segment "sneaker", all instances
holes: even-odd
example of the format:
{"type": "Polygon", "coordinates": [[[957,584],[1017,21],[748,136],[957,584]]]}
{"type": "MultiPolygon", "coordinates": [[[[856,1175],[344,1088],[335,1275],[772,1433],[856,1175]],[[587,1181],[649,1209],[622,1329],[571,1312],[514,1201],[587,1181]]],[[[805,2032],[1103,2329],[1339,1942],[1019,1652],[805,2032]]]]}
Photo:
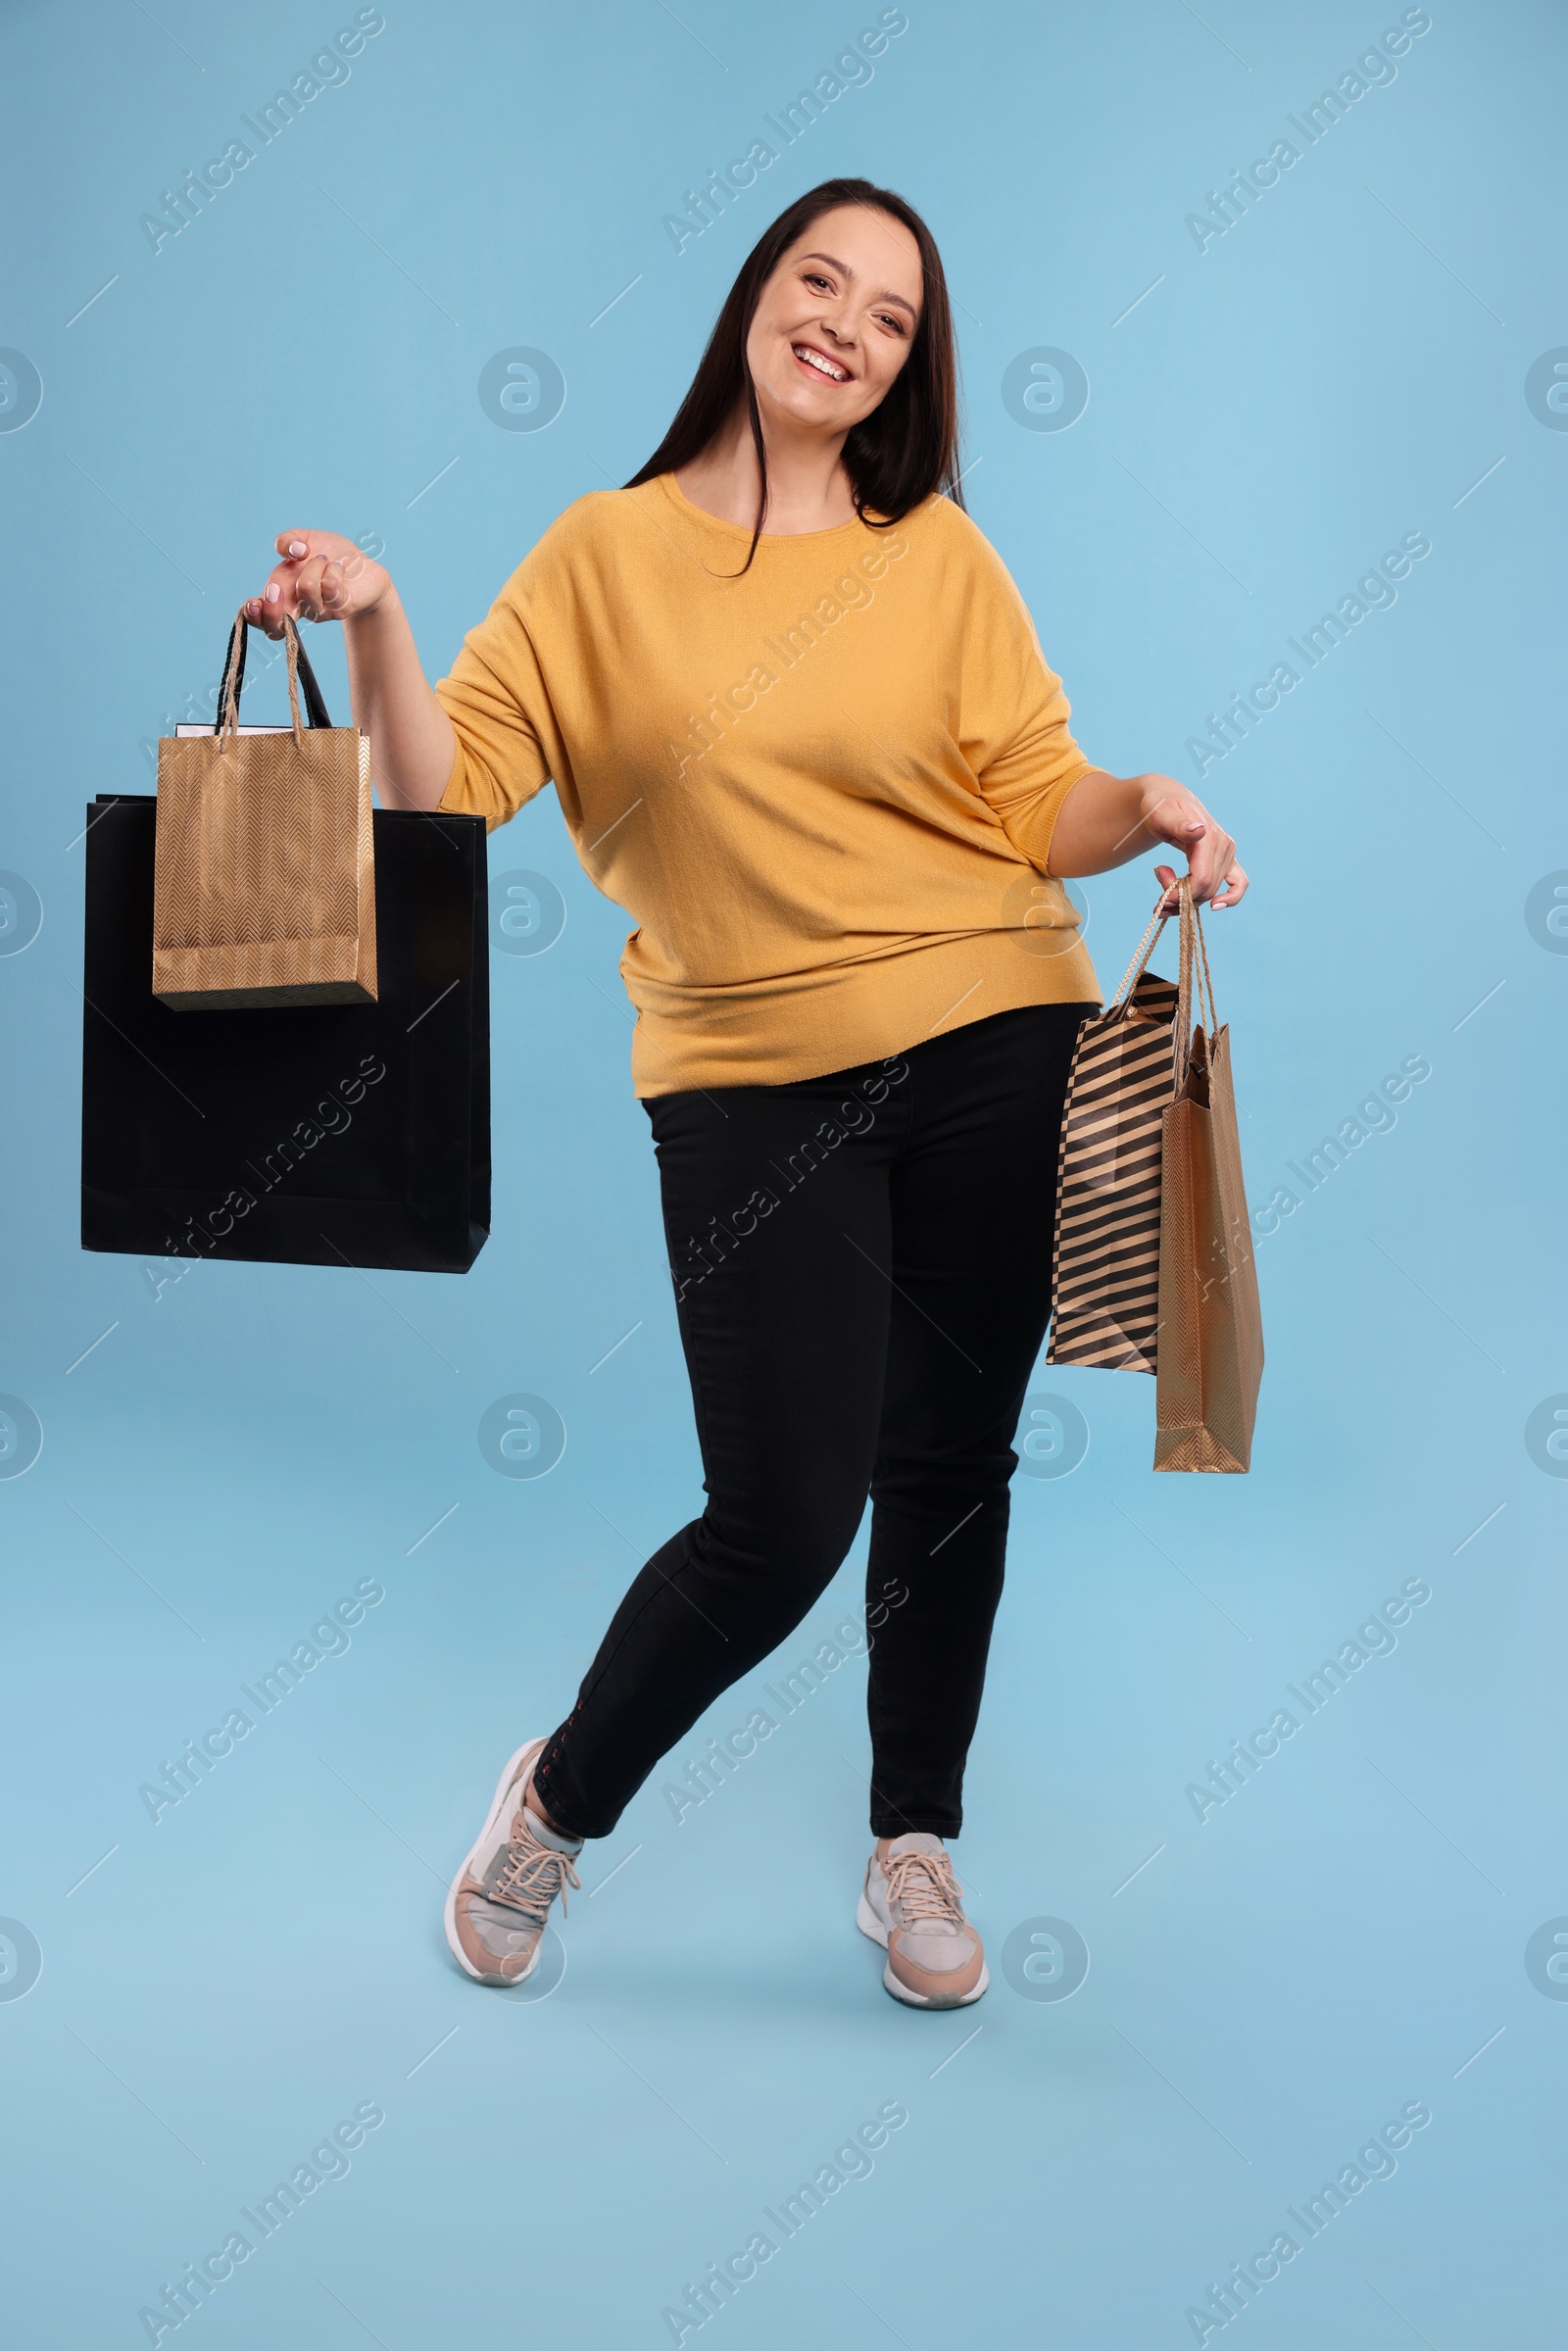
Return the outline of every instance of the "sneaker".
{"type": "Polygon", "coordinates": [[[520,1798],[528,1774],[547,1740],[527,1740],[507,1762],[482,1830],[448,1892],[444,1915],[446,1939],[461,1968],[476,1982],[506,1986],[524,1981],[537,1966],[550,1907],[559,1892],[565,1910],[565,1888],[581,1885],[572,1863],[583,1841],[557,1836],[520,1798]]]}
{"type": "Polygon", "coordinates": [[[966,1921],[952,1864],[938,1836],[924,1832],[905,1834],[889,1841],[884,1859],[873,1849],[858,1907],[857,1923],[862,1933],[885,1947],[889,1956],[882,1980],[890,1994],[909,2004],[944,2008],[968,2004],[984,1994],[990,1982],[980,1937],[966,1921]]]}

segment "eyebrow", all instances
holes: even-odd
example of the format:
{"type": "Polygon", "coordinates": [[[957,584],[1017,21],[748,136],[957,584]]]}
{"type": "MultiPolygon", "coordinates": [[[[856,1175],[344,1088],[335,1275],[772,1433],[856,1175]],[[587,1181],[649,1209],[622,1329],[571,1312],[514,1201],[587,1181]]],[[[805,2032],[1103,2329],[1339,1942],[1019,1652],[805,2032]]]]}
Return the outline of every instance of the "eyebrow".
{"type": "MultiPolygon", "coordinates": [[[[905,298],[888,289],[882,289],[871,298],[875,301],[889,302],[906,311],[911,318],[917,318],[917,312],[905,298]]],[[[825,253],[816,252],[801,257],[803,261],[816,259],[826,262],[848,279],[853,279],[856,273],[849,266],[837,258],[825,253]]]]}

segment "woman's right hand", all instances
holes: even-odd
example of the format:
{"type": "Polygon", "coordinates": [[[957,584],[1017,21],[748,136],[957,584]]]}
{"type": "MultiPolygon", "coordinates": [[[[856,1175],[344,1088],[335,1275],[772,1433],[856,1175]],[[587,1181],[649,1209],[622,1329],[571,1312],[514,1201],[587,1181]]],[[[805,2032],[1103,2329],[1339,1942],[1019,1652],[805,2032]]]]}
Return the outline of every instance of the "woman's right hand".
{"type": "Polygon", "coordinates": [[[332,532],[299,528],[280,532],[275,543],[279,558],[262,594],[245,601],[244,615],[272,639],[282,637],[284,619],[367,621],[367,626],[345,628],[346,661],[354,724],[369,738],[372,775],[384,807],[419,809],[437,808],[454,770],[456,739],[451,721],[425,679],[407,616],[387,572],[347,537],[332,532]]]}
{"type": "Polygon", "coordinates": [[[262,594],[246,601],[245,615],[272,638],[281,638],[283,617],[317,621],[350,619],[374,610],[393,589],[388,573],[350,539],[334,532],[298,528],[281,532],[274,543],[281,560],[274,567],[262,594]]]}

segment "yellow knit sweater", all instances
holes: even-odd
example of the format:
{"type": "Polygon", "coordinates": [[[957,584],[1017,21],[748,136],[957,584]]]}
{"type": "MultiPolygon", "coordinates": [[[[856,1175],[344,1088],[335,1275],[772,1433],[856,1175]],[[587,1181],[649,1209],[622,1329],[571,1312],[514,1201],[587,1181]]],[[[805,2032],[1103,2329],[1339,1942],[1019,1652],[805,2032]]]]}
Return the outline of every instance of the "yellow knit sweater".
{"type": "Polygon", "coordinates": [[[637,1095],[788,1082],[889,1056],[942,1031],[1025,1004],[1099,1000],[1095,974],[1064,889],[1045,876],[1054,826],[1066,793],[1090,765],[1069,733],[1069,707],[1013,582],[980,530],[948,499],[933,495],[889,532],[856,520],[822,532],[764,537],[741,577],[750,532],[696,509],[668,474],[636,490],[589,494],[563,513],[514,574],[435,690],[457,732],[456,760],[440,806],[502,824],[552,778],[578,857],[595,885],[635,918],[619,967],[638,1015],[631,1057],[637,1095]]]}

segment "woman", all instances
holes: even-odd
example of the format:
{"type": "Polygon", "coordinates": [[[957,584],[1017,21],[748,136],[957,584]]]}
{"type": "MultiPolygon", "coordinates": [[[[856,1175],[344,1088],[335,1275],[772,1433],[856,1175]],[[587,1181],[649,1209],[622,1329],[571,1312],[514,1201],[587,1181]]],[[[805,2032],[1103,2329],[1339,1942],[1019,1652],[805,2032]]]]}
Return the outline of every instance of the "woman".
{"type": "Polygon", "coordinates": [[[979,1998],[989,1978],[949,1859],[1003,1572],[1014,1428],[1050,1314],[1049,1216],[1073,1037],[1100,998],[1060,877],[1102,872],[1162,842],[1187,855],[1196,900],[1234,906],[1248,887],[1229,837],[1185,788],[1157,773],[1119,779],[1090,765],[1068,731],[1069,709],[1011,579],[964,512],[957,471],[956,367],[944,271],[929,230],[900,197],[845,178],[804,195],[762,235],[731,290],[690,391],[662,446],[627,488],[581,498],[543,535],[433,692],[390,578],[335,533],[294,530],[250,615],[275,636],[285,614],[344,622],[353,705],[388,806],[479,812],[494,829],[551,779],[589,877],[637,919],[620,966],[637,1013],[632,1076],[650,1117],[709,1500],[633,1581],[561,1728],[516,1748],[446,1903],[447,1940],[468,1976],[494,1985],[526,1978],[584,1838],[607,1836],[646,1776],[715,1698],[786,1638],[837,1571],[872,1496],[868,1600],[873,1847],[857,1920],[886,1950],[885,1987],[907,2004],[950,2008],[979,1998]]]}

